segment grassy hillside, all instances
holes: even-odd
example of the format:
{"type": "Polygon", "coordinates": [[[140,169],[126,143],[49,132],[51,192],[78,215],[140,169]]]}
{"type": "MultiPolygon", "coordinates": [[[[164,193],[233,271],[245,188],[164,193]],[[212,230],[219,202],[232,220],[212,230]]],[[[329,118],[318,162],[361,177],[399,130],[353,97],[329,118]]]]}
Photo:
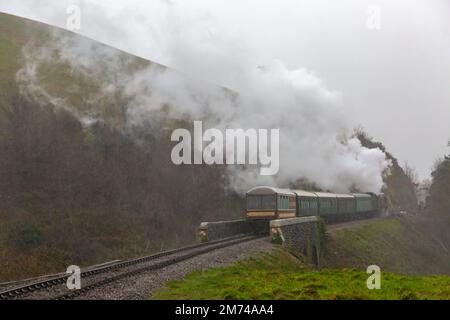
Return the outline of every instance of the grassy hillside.
{"type": "Polygon", "coordinates": [[[38,23],[4,14],[0,14],[0,175],[0,281],[12,280],[63,271],[71,264],[83,266],[119,258],[127,258],[195,242],[195,230],[201,221],[234,218],[241,213],[236,208],[240,204],[234,193],[224,190],[227,183],[223,167],[175,166],[170,159],[172,144],[167,131],[155,125],[132,133],[123,131],[125,98],[119,89],[104,92],[103,79],[119,85],[119,80],[114,80],[118,72],[131,72],[151,63],[84,38],[38,23]],[[83,73],[74,70],[61,59],[61,52],[52,47],[52,32],[64,35],[65,41],[78,41],[98,60],[100,72],[91,73],[88,67],[83,73]],[[41,55],[35,75],[39,85],[61,104],[26,93],[34,87],[28,83],[16,83],[16,73],[36,61],[24,58],[31,54],[41,55]],[[104,121],[88,126],[82,126],[77,112],[95,110],[104,121]],[[117,63],[110,63],[107,57],[113,57],[117,63]]]}
{"type": "Polygon", "coordinates": [[[0,89],[1,98],[4,99],[7,97],[8,93],[14,82],[16,72],[20,69],[20,53],[23,45],[26,41],[26,35],[24,31],[25,21],[12,16],[0,13],[0,89]]]}
{"type": "Polygon", "coordinates": [[[423,219],[415,217],[405,217],[401,218],[386,218],[355,228],[336,230],[328,233],[328,241],[325,255],[322,261],[324,267],[351,268],[363,269],[372,264],[378,265],[382,270],[406,274],[450,274],[450,252],[425,228],[423,219]]]}
{"type": "Polygon", "coordinates": [[[381,290],[368,290],[366,283],[368,276],[364,271],[353,269],[335,269],[313,270],[303,265],[282,250],[270,255],[266,255],[243,261],[229,267],[192,273],[183,280],[171,282],[163,289],[155,294],[151,299],[241,299],[254,300],[277,299],[301,300],[308,299],[393,299],[450,299],[450,277],[444,276],[433,276],[423,277],[398,275],[386,272],[381,273],[381,290]]]}
{"type": "MultiPolygon", "coordinates": [[[[35,79],[44,90],[52,97],[63,101],[67,108],[75,112],[96,114],[117,127],[123,124],[123,105],[127,102],[119,85],[115,83],[116,89],[107,93],[103,85],[115,77],[128,74],[151,65],[161,68],[165,68],[157,64],[134,56],[67,31],[33,21],[5,14],[0,13],[0,85],[2,96],[9,102],[12,98],[17,86],[16,80],[18,71],[27,67],[32,67],[35,79]],[[61,40],[67,48],[71,45],[78,48],[90,48],[84,53],[96,53],[96,73],[91,73],[88,66],[82,70],[75,70],[65,59],[64,54],[59,51],[64,45],[54,43],[61,40]],[[110,70],[112,65],[115,70],[110,70]]],[[[78,57],[86,59],[81,52],[78,57]]]]}

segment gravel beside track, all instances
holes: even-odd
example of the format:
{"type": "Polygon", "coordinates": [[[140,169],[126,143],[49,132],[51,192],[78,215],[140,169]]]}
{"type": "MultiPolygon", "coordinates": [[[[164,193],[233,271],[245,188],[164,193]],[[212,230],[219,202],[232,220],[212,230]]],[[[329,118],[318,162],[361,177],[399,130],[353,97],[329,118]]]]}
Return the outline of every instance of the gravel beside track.
{"type": "MultiPolygon", "coordinates": [[[[50,299],[71,299],[88,297],[91,292],[109,292],[108,286],[119,284],[119,290],[131,280],[140,278],[148,274],[152,276],[156,275],[155,283],[162,282],[157,280],[171,280],[170,276],[166,279],[164,275],[166,270],[179,269],[183,275],[198,268],[202,263],[196,262],[196,258],[204,259],[209,263],[204,268],[212,267],[223,261],[233,262],[240,257],[247,257],[249,252],[254,252],[252,244],[258,240],[263,240],[262,236],[250,235],[242,235],[201,244],[197,244],[136,259],[110,262],[105,264],[91,267],[82,270],[82,290],[68,290],[66,285],[67,275],[52,277],[47,276],[33,279],[28,279],[17,286],[20,282],[13,288],[0,288],[0,300],[7,299],[45,300],[50,299]],[[233,250],[227,250],[237,246],[237,253],[233,250]],[[226,250],[223,254],[227,257],[221,257],[222,250],[226,250]]],[[[130,297],[122,297],[126,299],[149,298],[145,293],[130,297]]],[[[94,293],[94,299],[111,299],[114,297],[97,297],[94,293]]],[[[270,246],[268,237],[265,242],[270,246]]],[[[181,273],[175,271],[175,275],[181,273]]],[[[137,283],[141,280],[133,280],[137,283]]]]}
{"type": "Polygon", "coordinates": [[[160,269],[128,277],[104,286],[96,288],[76,298],[86,300],[134,300],[147,299],[158,289],[165,286],[166,281],[183,279],[188,274],[194,271],[227,266],[235,262],[255,255],[262,252],[270,252],[274,247],[270,242],[270,238],[260,238],[228,247],[218,249],[160,269]]]}

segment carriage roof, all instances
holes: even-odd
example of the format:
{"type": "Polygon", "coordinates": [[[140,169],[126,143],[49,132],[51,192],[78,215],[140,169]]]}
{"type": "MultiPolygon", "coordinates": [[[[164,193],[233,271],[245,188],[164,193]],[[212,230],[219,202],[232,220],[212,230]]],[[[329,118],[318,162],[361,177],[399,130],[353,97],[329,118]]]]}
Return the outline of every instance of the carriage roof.
{"type": "Polygon", "coordinates": [[[262,195],[279,194],[293,196],[296,194],[289,189],[282,188],[278,188],[266,186],[259,186],[251,189],[246,193],[249,195],[262,195]]]}
{"type": "Polygon", "coordinates": [[[293,190],[294,193],[301,197],[310,197],[317,198],[317,195],[315,193],[307,191],[301,190],[293,190]]]}
{"type": "Polygon", "coordinates": [[[336,198],[337,196],[338,195],[334,193],[322,192],[315,192],[316,195],[320,198],[336,198]]]}
{"type": "Polygon", "coordinates": [[[368,194],[364,193],[352,193],[352,195],[356,198],[372,198],[372,196],[368,194]]]}
{"type": "Polygon", "coordinates": [[[278,194],[292,196],[308,197],[317,198],[332,198],[336,199],[337,198],[342,199],[365,198],[371,198],[371,195],[364,193],[341,194],[337,193],[321,192],[313,192],[302,190],[293,190],[286,188],[280,188],[268,186],[257,186],[250,189],[247,193],[247,195],[269,195],[278,194]]]}
{"type": "Polygon", "coordinates": [[[350,194],[336,194],[337,199],[338,198],[345,199],[353,199],[355,198],[354,195],[350,194]]]}

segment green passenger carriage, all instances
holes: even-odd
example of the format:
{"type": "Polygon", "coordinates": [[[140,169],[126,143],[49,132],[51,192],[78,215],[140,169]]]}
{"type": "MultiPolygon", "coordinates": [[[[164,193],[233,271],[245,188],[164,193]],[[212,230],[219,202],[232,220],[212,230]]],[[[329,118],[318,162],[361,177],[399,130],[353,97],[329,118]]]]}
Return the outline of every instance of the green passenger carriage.
{"type": "Polygon", "coordinates": [[[246,197],[247,206],[246,211],[246,217],[249,219],[277,219],[310,216],[318,216],[323,217],[326,222],[338,222],[366,218],[371,217],[386,209],[384,196],[383,194],[363,193],[341,194],[322,192],[313,192],[301,190],[293,190],[263,186],[253,188],[247,192],[246,197]]]}

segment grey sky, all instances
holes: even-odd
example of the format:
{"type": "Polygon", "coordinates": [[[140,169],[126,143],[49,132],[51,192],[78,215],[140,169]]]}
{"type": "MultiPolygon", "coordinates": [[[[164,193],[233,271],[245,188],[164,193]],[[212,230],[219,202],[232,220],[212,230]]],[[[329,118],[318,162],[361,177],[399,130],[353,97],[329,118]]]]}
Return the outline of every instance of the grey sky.
{"type": "MultiPolygon", "coordinates": [[[[235,49],[235,55],[247,55],[245,59],[256,66],[263,65],[274,59],[282,60],[289,68],[305,67],[315,72],[329,89],[342,92],[345,102],[352,110],[355,124],[361,123],[373,137],[383,142],[402,163],[406,160],[417,168],[422,178],[427,176],[434,159],[448,152],[447,141],[450,137],[450,58],[450,2],[443,0],[395,0],[377,1],[355,0],[338,1],[328,0],[301,1],[273,0],[214,0],[170,1],[168,6],[161,1],[115,0],[109,1],[1,0],[0,11],[27,17],[65,28],[66,9],[69,4],[79,4],[82,10],[82,34],[146,58],[172,66],[187,72],[202,72],[212,80],[232,87],[240,72],[232,70],[226,78],[219,61],[205,61],[205,70],[191,70],[189,61],[178,61],[174,55],[174,42],[177,50],[183,50],[183,37],[198,43],[200,53],[205,53],[218,47],[203,45],[209,38],[229,40],[238,39],[226,44],[235,49]],[[381,30],[369,30],[366,25],[368,17],[367,8],[373,4],[381,9],[381,30]]],[[[206,53],[201,59],[208,59],[206,53]]]]}

